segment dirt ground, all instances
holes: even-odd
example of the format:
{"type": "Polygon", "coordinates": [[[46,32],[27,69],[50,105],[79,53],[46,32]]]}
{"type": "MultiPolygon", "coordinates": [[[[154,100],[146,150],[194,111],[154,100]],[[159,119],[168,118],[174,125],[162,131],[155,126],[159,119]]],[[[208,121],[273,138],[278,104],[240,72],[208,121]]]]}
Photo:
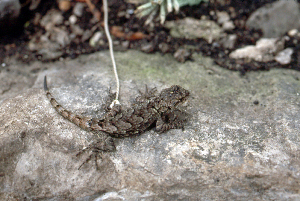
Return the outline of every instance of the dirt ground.
{"type": "MultiPolygon", "coordinates": [[[[212,57],[218,65],[231,70],[239,71],[243,74],[249,71],[258,70],[267,70],[278,66],[278,63],[274,61],[268,62],[258,62],[256,61],[246,62],[229,58],[229,54],[231,50],[225,48],[217,43],[210,43],[203,39],[189,39],[175,38],[170,36],[170,31],[160,24],[158,19],[154,20],[151,25],[144,25],[146,17],[139,19],[133,14],[128,15],[126,12],[135,10],[138,5],[128,3],[124,0],[114,0],[109,2],[109,24],[113,37],[115,51],[125,51],[129,49],[135,49],[150,53],[160,52],[163,54],[169,53],[173,54],[182,47],[190,46],[185,52],[186,56],[183,59],[179,58],[179,61],[192,60],[191,56],[193,52],[199,53],[200,51],[203,55],[212,57]]],[[[52,9],[62,13],[64,23],[60,27],[70,33],[71,26],[66,23],[72,14],[72,8],[65,12],[60,10],[55,0],[50,1],[41,1],[38,7],[34,10],[29,9],[30,4],[23,1],[21,15],[18,22],[19,26],[15,29],[0,38],[0,62],[4,68],[8,64],[11,57],[26,63],[38,60],[45,62],[49,62],[66,58],[75,58],[82,54],[87,54],[108,49],[107,41],[104,35],[103,43],[92,46],[89,44],[89,40],[80,40],[75,37],[67,44],[59,49],[59,56],[53,58],[43,57],[37,50],[33,50],[28,47],[29,42],[35,35],[40,36],[46,32],[45,28],[40,25],[40,20],[52,9]]],[[[226,34],[234,34],[238,36],[233,48],[234,49],[248,45],[253,45],[262,35],[261,30],[250,30],[245,27],[245,22],[251,13],[260,7],[268,3],[275,2],[271,0],[259,1],[247,1],[230,0],[226,1],[214,1],[204,2],[195,6],[187,6],[181,7],[179,13],[170,13],[165,20],[171,20],[182,19],[188,17],[199,19],[204,16],[210,20],[217,21],[217,11],[225,11],[235,13],[229,18],[235,24],[235,29],[226,31],[226,34]]],[[[94,15],[88,8],[84,9],[82,17],[77,19],[76,23],[80,28],[84,30],[103,31],[103,22],[102,1],[92,1],[101,15],[100,22],[93,22],[94,15]]],[[[299,54],[293,54],[291,63],[282,67],[299,70],[299,54]]],[[[290,42],[284,45],[293,48],[299,52],[299,48],[290,42]]],[[[71,1],[71,6],[74,6],[79,1],[71,1]]],[[[38,49],[46,49],[49,47],[41,45],[38,49]]]]}

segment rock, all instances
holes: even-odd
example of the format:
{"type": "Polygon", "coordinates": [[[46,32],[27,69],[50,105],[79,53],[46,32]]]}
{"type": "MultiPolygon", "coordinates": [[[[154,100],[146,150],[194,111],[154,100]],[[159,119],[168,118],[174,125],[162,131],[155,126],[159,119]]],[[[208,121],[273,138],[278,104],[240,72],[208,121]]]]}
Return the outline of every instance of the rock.
{"type": "Polygon", "coordinates": [[[35,10],[39,5],[41,1],[42,0],[31,0],[29,8],[31,10],[35,10]]]}
{"type": "Polygon", "coordinates": [[[251,45],[232,51],[229,56],[230,58],[239,59],[250,59],[261,62],[266,62],[274,60],[274,56],[280,51],[284,49],[284,44],[283,40],[279,40],[275,38],[261,38],[261,39],[257,41],[256,45],[251,45]]]}
{"type": "Polygon", "coordinates": [[[233,49],[237,39],[237,36],[234,34],[230,34],[220,40],[220,42],[224,48],[229,49],[233,49]]]}
{"type": "Polygon", "coordinates": [[[228,22],[223,23],[222,28],[223,30],[227,31],[235,29],[235,26],[233,22],[232,21],[228,21],[228,22]]]}
{"type": "Polygon", "coordinates": [[[48,11],[45,16],[41,19],[40,24],[43,27],[48,31],[49,31],[56,25],[60,25],[62,24],[64,19],[62,15],[58,10],[52,9],[48,11]]]}
{"type": "Polygon", "coordinates": [[[294,37],[300,32],[296,29],[293,29],[289,31],[288,34],[290,37],[294,37]]]}
{"type": "Polygon", "coordinates": [[[155,47],[154,44],[150,43],[145,43],[141,44],[141,51],[148,53],[153,52],[155,47]]]}
{"type": "Polygon", "coordinates": [[[21,6],[18,0],[0,0],[0,19],[1,21],[5,19],[12,20],[14,20],[19,16],[20,12],[21,6]]]}
{"type": "Polygon", "coordinates": [[[81,28],[79,27],[81,26],[74,24],[76,25],[71,25],[70,28],[72,29],[72,33],[76,35],[74,36],[82,36],[84,34],[84,30],[81,28]]]}
{"type": "Polygon", "coordinates": [[[179,48],[174,54],[174,58],[178,61],[183,63],[184,62],[188,59],[190,59],[192,55],[191,50],[184,48],[179,48]]]}
{"type": "Polygon", "coordinates": [[[102,37],[103,35],[103,33],[99,31],[97,32],[91,37],[89,42],[90,46],[94,47],[98,45],[98,43],[102,37]]]}
{"type": "Polygon", "coordinates": [[[83,10],[86,4],[82,3],[76,3],[73,9],[73,14],[77,16],[78,17],[82,17],[83,13],[83,10]]]}
{"type": "Polygon", "coordinates": [[[229,14],[225,11],[220,11],[222,12],[217,11],[216,15],[217,13],[217,19],[218,17],[217,22],[220,24],[222,24],[230,20],[230,18],[229,14]]]}
{"type": "MultiPolygon", "coordinates": [[[[76,153],[90,142],[93,137],[90,133],[82,130],[59,116],[51,106],[42,88],[43,76],[48,75],[48,84],[53,94],[62,105],[75,112],[98,117],[103,115],[102,107],[108,94],[109,87],[115,88],[111,65],[108,52],[99,52],[89,55],[82,55],[74,60],[43,63],[37,61],[34,65],[48,70],[37,71],[34,76],[22,75],[32,81],[19,88],[19,93],[14,92],[15,96],[3,96],[11,92],[21,79],[20,71],[5,71],[5,76],[9,74],[18,75],[8,92],[0,95],[0,200],[113,200],[199,200],[199,198],[209,200],[252,200],[256,198],[267,200],[299,200],[300,158],[300,128],[298,124],[300,117],[299,97],[300,85],[300,72],[292,70],[280,69],[258,72],[250,72],[242,78],[238,72],[228,71],[215,65],[211,59],[196,54],[193,62],[179,63],[169,54],[164,55],[154,54],[149,55],[136,51],[128,51],[123,53],[117,52],[116,56],[121,83],[120,101],[123,106],[128,106],[131,100],[139,94],[139,89],[143,92],[145,83],[151,88],[155,87],[159,90],[173,84],[178,84],[191,91],[191,97],[186,104],[186,110],[190,117],[183,130],[173,129],[165,133],[159,134],[152,129],[139,136],[128,138],[115,139],[117,151],[112,153],[106,153],[99,162],[100,170],[96,170],[92,159],[78,171],[78,167],[88,156],[76,157],[76,153]]],[[[33,69],[31,64],[16,63],[10,68],[21,69],[33,69]]],[[[0,88],[6,86],[1,77],[0,88]]],[[[0,76],[4,76],[2,70],[0,76]]]]}
{"type": "MultiPolygon", "coordinates": [[[[51,41],[49,37],[49,33],[47,33],[41,36],[37,35],[35,36],[29,41],[28,46],[29,50],[35,52],[37,52],[42,58],[40,59],[45,60],[51,60],[56,59],[63,55],[63,53],[61,50],[61,45],[58,43],[51,41]]],[[[64,41],[62,37],[62,39],[62,44],[64,41]]]]}
{"type": "Polygon", "coordinates": [[[16,27],[13,26],[18,26],[18,18],[20,13],[21,7],[21,6],[18,0],[0,0],[0,35],[2,34],[6,34],[8,33],[16,27]]]}
{"type": "Polygon", "coordinates": [[[29,49],[32,51],[36,51],[42,56],[41,60],[52,60],[57,59],[63,55],[63,51],[62,51],[65,47],[71,43],[72,39],[76,37],[76,33],[78,35],[83,34],[83,30],[77,29],[76,25],[71,24],[71,29],[76,32],[70,34],[65,26],[58,26],[63,24],[64,19],[60,11],[58,11],[53,9],[48,11],[46,15],[40,20],[40,25],[45,28],[46,32],[42,36],[42,32],[37,32],[32,38],[28,44],[29,49]]]}
{"type": "Polygon", "coordinates": [[[85,30],[83,33],[81,40],[81,42],[84,42],[91,38],[93,35],[93,31],[91,30],[85,30]]]}
{"type": "Polygon", "coordinates": [[[130,44],[130,43],[127,39],[126,41],[122,41],[121,44],[121,45],[125,50],[129,48],[130,44]]]}
{"type": "Polygon", "coordinates": [[[58,0],[58,6],[60,10],[65,12],[69,10],[71,7],[71,2],[68,0],[58,0]]]}
{"type": "Polygon", "coordinates": [[[185,18],[180,20],[172,21],[167,21],[164,26],[169,29],[170,29],[170,33],[172,37],[179,38],[195,39],[199,38],[203,38],[209,42],[211,42],[217,40],[223,35],[224,35],[220,26],[213,21],[204,19],[202,20],[195,19],[193,18],[187,17],[185,18]]]}
{"type": "Polygon", "coordinates": [[[166,53],[170,51],[170,46],[166,43],[160,43],[159,46],[158,46],[162,53],[166,53]]]}
{"type": "Polygon", "coordinates": [[[233,22],[231,20],[230,22],[230,17],[228,13],[224,11],[220,11],[222,12],[217,12],[217,18],[218,16],[217,22],[222,25],[222,29],[225,30],[231,30],[235,28],[235,26],[233,22]]]}
{"type": "Polygon", "coordinates": [[[50,36],[50,40],[53,41],[61,46],[61,48],[63,48],[71,43],[71,39],[70,39],[68,31],[63,29],[58,28],[54,28],[52,32],[49,33],[51,33],[50,36]]]}
{"type": "Polygon", "coordinates": [[[283,50],[278,53],[275,58],[276,61],[283,65],[289,64],[290,63],[292,58],[291,57],[293,53],[294,52],[292,48],[287,48],[283,50]]]}
{"type": "Polygon", "coordinates": [[[257,29],[261,29],[263,32],[263,37],[270,38],[280,37],[290,30],[293,29],[300,29],[300,7],[298,2],[290,0],[288,1],[284,0],[280,0],[270,4],[267,4],[254,12],[247,20],[246,25],[250,28],[257,29]]]}
{"type": "Polygon", "coordinates": [[[69,17],[69,21],[71,25],[74,25],[76,23],[77,19],[78,18],[74,15],[72,15],[69,17]]]}

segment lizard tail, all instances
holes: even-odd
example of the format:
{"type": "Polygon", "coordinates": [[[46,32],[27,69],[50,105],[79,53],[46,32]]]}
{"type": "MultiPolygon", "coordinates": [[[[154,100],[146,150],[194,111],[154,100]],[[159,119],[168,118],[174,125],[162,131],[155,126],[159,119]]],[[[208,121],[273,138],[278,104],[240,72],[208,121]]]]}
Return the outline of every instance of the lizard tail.
{"type": "Polygon", "coordinates": [[[82,129],[89,130],[91,125],[92,119],[88,117],[84,117],[79,115],[74,114],[74,113],[63,108],[56,100],[49,91],[49,90],[47,86],[47,79],[45,75],[44,80],[44,89],[46,93],[47,98],[49,99],[51,104],[58,113],[65,118],[71,122],[82,128],[82,129]]]}

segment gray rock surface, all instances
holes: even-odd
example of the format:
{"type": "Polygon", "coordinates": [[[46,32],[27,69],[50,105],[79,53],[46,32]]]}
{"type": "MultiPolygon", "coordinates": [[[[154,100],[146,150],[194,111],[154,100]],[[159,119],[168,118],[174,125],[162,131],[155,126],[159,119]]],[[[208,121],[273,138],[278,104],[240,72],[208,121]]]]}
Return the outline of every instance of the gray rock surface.
{"type": "MultiPolygon", "coordinates": [[[[100,108],[104,104],[109,85],[114,89],[114,81],[108,52],[82,56],[71,61],[42,64],[41,70],[29,78],[35,81],[32,85],[24,85],[24,89],[17,93],[12,89],[14,96],[0,95],[0,200],[163,200],[299,200],[300,158],[300,128],[299,124],[300,114],[300,72],[286,69],[276,69],[266,72],[251,72],[242,77],[238,73],[223,69],[213,64],[211,59],[194,54],[194,62],[177,63],[171,55],[149,54],[133,51],[116,54],[121,83],[121,103],[126,107],[137,94],[139,89],[144,90],[144,84],[160,89],[174,84],[178,84],[189,90],[192,96],[189,100],[187,110],[190,115],[190,120],[186,125],[184,130],[175,129],[159,135],[152,129],[139,136],[115,140],[117,152],[105,154],[100,165],[100,171],[96,171],[93,160],[86,164],[78,171],[79,166],[87,156],[76,158],[76,153],[90,141],[91,134],[80,129],[57,114],[48,101],[42,89],[42,82],[44,75],[48,76],[48,83],[53,94],[64,107],[86,115],[100,116],[104,113],[100,108]]],[[[22,68],[32,68],[31,65],[17,64],[22,68]]]]}
{"type": "Polygon", "coordinates": [[[249,28],[260,29],[263,31],[263,36],[267,38],[280,37],[284,34],[292,29],[300,29],[300,6],[298,2],[293,0],[279,0],[271,4],[267,4],[264,6],[256,10],[249,18],[246,23],[249,28]]]}

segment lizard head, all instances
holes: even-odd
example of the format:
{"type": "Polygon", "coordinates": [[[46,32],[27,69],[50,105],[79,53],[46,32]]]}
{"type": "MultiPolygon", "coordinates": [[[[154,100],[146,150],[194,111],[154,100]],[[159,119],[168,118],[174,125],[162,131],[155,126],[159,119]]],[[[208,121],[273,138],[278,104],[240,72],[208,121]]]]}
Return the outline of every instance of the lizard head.
{"type": "Polygon", "coordinates": [[[189,95],[189,91],[185,90],[185,89],[178,85],[174,85],[169,88],[164,89],[160,94],[160,96],[159,96],[164,105],[170,108],[174,108],[180,103],[184,102],[187,98],[189,95]]]}

